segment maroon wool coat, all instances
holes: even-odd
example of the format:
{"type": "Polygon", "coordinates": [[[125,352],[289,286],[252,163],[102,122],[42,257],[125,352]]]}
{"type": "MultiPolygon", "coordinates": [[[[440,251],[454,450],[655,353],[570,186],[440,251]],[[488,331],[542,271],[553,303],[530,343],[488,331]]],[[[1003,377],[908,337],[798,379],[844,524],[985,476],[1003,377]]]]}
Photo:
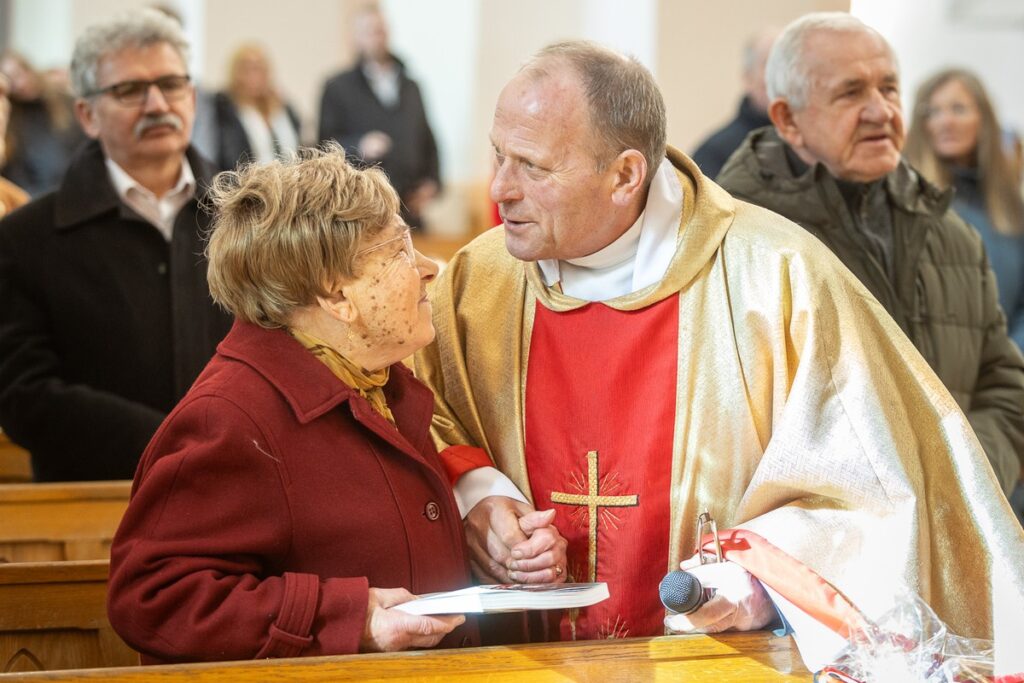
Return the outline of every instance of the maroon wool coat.
{"type": "MultiPolygon", "coordinates": [[[[398,430],[284,330],[268,330],[237,321],[196,383],[155,434],[139,464],[128,509],[113,542],[108,607],[110,622],[126,642],[142,653],[144,663],[200,661],[356,653],[365,624],[369,587],[405,587],[416,594],[464,587],[470,583],[461,521],[448,481],[428,433],[434,397],[402,364],[393,366],[385,390],[398,430]]],[[[469,621],[444,639],[442,647],[479,644],[475,623],[469,621]]]]}

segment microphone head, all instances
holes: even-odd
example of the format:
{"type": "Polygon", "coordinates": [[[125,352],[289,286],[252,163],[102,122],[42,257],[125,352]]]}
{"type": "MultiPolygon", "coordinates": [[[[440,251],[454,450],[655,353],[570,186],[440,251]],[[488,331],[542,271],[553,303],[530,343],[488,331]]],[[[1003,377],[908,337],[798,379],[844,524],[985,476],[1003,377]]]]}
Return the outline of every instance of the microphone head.
{"type": "Polygon", "coordinates": [[[690,573],[682,570],[677,570],[669,573],[665,576],[659,586],[659,595],[662,603],[669,610],[678,614],[686,614],[696,609],[703,601],[703,589],[697,577],[690,573]]]}

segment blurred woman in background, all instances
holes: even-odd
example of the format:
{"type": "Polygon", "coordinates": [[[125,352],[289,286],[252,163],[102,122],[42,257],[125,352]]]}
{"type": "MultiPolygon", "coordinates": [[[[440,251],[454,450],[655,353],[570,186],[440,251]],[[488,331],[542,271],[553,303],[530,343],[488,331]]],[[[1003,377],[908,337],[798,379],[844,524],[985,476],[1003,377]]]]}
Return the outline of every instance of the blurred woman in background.
{"type": "Polygon", "coordinates": [[[974,74],[962,69],[947,69],[932,76],[918,90],[905,152],[908,159],[925,177],[942,188],[954,187],[953,209],[980,233],[998,282],[1000,302],[1007,316],[1010,336],[1024,349],[1024,206],[1012,164],[1002,145],[1003,135],[992,104],[981,82],[974,74]]]}
{"type": "MultiPolygon", "coordinates": [[[[29,197],[25,192],[6,179],[0,177],[0,217],[27,202],[29,197]]],[[[10,83],[6,76],[0,73],[0,166],[2,166],[6,151],[5,139],[10,111],[10,102],[8,98],[10,83]]]]}
{"type": "Polygon", "coordinates": [[[85,138],[74,118],[72,99],[67,90],[56,83],[51,83],[20,54],[8,50],[0,60],[0,69],[9,80],[11,109],[8,127],[5,139],[7,156],[0,169],[4,176],[34,197],[57,188],[64,174],[72,152],[85,138]]]}
{"type": "Polygon", "coordinates": [[[217,158],[213,160],[221,170],[231,170],[241,162],[266,163],[279,156],[292,154],[298,149],[300,122],[294,111],[280,96],[273,82],[269,61],[263,48],[255,44],[244,44],[237,49],[230,60],[227,89],[214,98],[219,140],[217,158]]]}

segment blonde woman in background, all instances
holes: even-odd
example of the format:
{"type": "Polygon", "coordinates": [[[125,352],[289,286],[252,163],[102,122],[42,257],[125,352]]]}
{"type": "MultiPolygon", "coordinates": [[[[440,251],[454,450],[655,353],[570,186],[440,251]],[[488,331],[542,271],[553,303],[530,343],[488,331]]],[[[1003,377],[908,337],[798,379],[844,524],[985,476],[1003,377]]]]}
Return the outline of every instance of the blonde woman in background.
{"type": "Polygon", "coordinates": [[[215,111],[219,141],[215,163],[222,170],[232,169],[241,162],[267,163],[277,157],[294,153],[299,145],[300,122],[293,109],[283,100],[274,84],[269,60],[264,49],[257,44],[244,44],[235,51],[230,60],[227,89],[215,96],[215,111]]]}
{"type": "Polygon", "coordinates": [[[942,188],[954,187],[953,209],[980,233],[998,282],[1000,303],[1007,316],[1010,337],[1024,349],[1024,208],[1012,162],[1002,147],[1003,133],[990,100],[979,78],[964,69],[946,69],[932,76],[918,89],[905,151],[906,157],[925,177],[942,188]]]}

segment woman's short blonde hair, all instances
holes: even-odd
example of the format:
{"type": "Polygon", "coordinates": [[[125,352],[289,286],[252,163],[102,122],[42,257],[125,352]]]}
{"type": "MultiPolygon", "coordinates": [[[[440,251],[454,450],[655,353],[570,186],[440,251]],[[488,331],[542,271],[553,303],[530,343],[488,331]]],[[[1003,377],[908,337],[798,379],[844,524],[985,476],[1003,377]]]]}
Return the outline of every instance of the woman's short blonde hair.
{"type": "Polygon", "coordinates": [[[383,172],[377,169],[358,170],[347,162],[343,149],[336,143],[328,143],[322,149],[304,148],[292,159],[250,166],[217,175],[208,198],[215,215],[205,252],[208,262],[208,282],[213,299],[236,318],[270,328],[285,326],[295,309],[314,303],[317,296],[327,296],[340,281],[358,277],[353,259],[359,245],[391,224],[400,207],[398,198],[383,172]]]}

